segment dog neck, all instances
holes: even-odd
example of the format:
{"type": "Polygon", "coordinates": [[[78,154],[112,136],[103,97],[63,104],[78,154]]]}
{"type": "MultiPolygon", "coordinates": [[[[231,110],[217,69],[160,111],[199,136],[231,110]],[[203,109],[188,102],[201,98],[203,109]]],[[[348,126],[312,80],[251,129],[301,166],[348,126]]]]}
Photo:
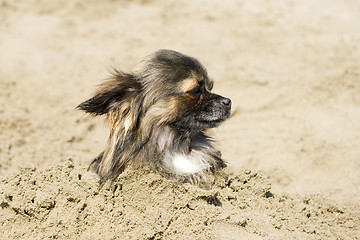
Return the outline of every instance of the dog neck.
{"type": "Polygon", "coordinates": [[[213,149],[211,145],[211,140],[201,131],[190,134],[187,132],[180,131],[169,126],[165,126],[159,131],[157,131],[159,135],[155,138],[158,152],[160,153],[161,159],[160,165],[167,171],[174,173],[178,176],[201,175],[213,166],[214,160],[211,153],[213,149]]]}
{"type": "Polygon", "coordinates": [[[205,132],[200,130],[194,131],[187,131],[176,128],[169,126],[164,126],[155,130],[155,134],[150,138],[156,140],[153,142],[153,146],[155,145],[158,153],[169,151],[177,152],[185,154],[190,154],[192,150],[197,149],[206,148],[210,146],[213,141],[204,133],[205,132]]]}

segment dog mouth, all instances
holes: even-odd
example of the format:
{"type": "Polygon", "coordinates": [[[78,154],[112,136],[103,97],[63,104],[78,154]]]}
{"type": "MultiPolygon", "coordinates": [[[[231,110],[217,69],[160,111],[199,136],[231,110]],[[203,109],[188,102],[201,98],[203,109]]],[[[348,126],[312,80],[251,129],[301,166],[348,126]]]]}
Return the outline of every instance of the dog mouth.
{"type": "Polygon", "coordinates": [[[225,119],[219,119],[217,120],[201,120],[199,121],[200,125],[204,127],[205,128],[210,128],[219,126],[225,119]]]}
{"type": "Polygon", "coordinates": [[[202,125],[208,127],[215,127],[219,125],[219,124],[223,122],[230,117],[231,113],[230,108],[226,113],[213,115],[209,115],[203,116],[197,119],[196,120],[202,125]]]}
{"type": "Polygon", "coordinates": [[[223,122],[230,117],[231,113],[231,100],[227,98],[222,97],[218,95],[213,94],[213,97],[204,102],[203,101],[203,105],[193,109],[189,107],[188,109],[181,111],[176,119],[172,124],[177,128],[181,129],[185,129],[202,130],[219,126],[223,122]]]}
{"type": "Polygon", "coordinates": [[[201,113],[200,113],[196,119],[200,124],[202,126],[206,128],[209,128],[216,127],[225,120],[230,117],[231,113],[231,101],[229,98],[225,98],[221,97],[221,98],[209,105],[209,106],[206,110],[201,113]]]}

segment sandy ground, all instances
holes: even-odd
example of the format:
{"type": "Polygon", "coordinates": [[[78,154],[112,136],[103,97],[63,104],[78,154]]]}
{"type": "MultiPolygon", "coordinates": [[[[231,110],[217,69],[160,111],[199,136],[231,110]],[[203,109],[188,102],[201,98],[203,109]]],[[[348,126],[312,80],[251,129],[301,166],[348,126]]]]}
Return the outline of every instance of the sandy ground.
{"type": "Polygon", "coordinates": [[[175,239],[359,239],[360,233],[360,3],[354,0],[282,1],[151,1],[90,1],[0,0],[0,175],[3,179],[0,186],[0,239],[45,239],[49,238],[114,239],[175,239]],[[125,172],[115,185],[98,190],[96,174],[85,171],[89,163],[103,148],[108,134],[101,120],[88,118],[73,109],[89,96],[99,82],[107,77],[111,65],[128,70],[146,55],[160,48],[170,48],[196,57],[204,64],[215,81],[214,91],[232,99],[234,114],[228,121],[213,131],[218,140],[218,145],[229,165],[228,174],[219,177],[209,189],[171,182],[154,173],[125,172]]]}

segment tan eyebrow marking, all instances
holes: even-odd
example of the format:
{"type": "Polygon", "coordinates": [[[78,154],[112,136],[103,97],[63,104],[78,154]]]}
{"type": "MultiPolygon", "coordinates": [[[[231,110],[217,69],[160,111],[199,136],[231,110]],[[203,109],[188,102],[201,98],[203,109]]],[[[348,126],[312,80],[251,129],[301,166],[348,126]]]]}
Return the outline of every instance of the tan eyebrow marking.
{"type": "Polygon", "coordinates": [[[188,78],[188,79],[183,80],[180,85],[180,90],[183,92],[187,92],[193,89],[198,86],[199,86],[199,85],[196,79],[192,78],[188,78]]]}

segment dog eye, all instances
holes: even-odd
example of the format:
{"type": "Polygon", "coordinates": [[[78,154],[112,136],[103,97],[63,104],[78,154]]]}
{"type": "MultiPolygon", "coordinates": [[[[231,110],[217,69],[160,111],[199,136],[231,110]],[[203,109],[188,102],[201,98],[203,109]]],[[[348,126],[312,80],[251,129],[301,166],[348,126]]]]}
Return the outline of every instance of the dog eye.
{"type": "Polygon", "coordinates": [[[213,87],[213,81],[209,81],[208,84],[208,89],[211,91],[213,87]]]}
{"type": "Polygon", "coordinates": [[[193,96],[197,97],[202,94],[202,90],[200,86],[199,86],[197,87],[196,87],[186,92],[187,93],[193,96]]]}

